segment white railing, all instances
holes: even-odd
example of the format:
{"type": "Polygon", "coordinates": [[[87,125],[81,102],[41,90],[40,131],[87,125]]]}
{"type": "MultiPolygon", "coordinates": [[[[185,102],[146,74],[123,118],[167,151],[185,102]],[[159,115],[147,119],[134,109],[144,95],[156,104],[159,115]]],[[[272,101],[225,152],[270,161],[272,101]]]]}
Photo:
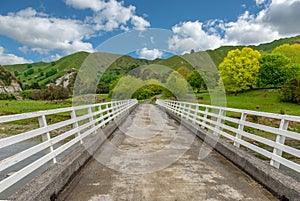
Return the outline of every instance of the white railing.
{"type": "Polygon", "coordinates": [[[298,148],[285,144],[287,137],[290,142],[299,142],[300,138],[300,133],[293,131],[288,127],[294,125],[298,125],[298,130],[300,127],[300,116],[293,116],[276,114],[246,110],[237,109],[192,103],[166,100],[157,100],[156,103],[179,116],[197,125],[211,133],[220,136],[233,143],[237,147],[242,146],[255,152],[269,159],[272,166],[279,168],[281,164],[300,173],[300,164],[293,161],[299,161],[300,155],[299,146],[298,148]],[[282,152],[284,152],[290,157],[284,157],[282,152]],[[259,120],[262,120],[268,124],[259,123],[259,120]],[[297,159],[292,161],[288,158],[292,158],[297,159]],[[277,125],[276,127],[269,124],[277,125]],[[253,121],[254,118],[257,121],[253,121]],[[269,136],[268,138],[264,136],[269,136]]]}
{"type": "Polygon", "coordinates": [[[5,151],[9,146],[13,146],[31,139],[40,139],[36,144],[12,155],[5,158],[0,158],[0,173],[3,171],[18,165],[21,162],[35,155],[40,153],[40,157],[36,158],[28,164],[13,172],[7,177],[0,181],[0,193],[2,192],[42,166],[48,163],[56,163],[59,155],[75,146],[75,145],[82,144],[84,139],[94,133],[101,128],[132,107],[137,104],[137,100],[121,100],[123,101],[118,101],[95,104],[50,110],[28,113],[5,116],[0,116],[0,125],[8,123],[12,123],[19,121],[36,121],[39,128],[32,129],[28,131],[0,139],[0,153],[5,151]],[[55,118],[55,115],[62,115],[58,118],[64,118],[51,124],[49,118],[55,118]],[[57,134],[57,130],[64,130],[62,134],[57,134]],[[56,134],[53,134],[55,130],[56,134]]]}

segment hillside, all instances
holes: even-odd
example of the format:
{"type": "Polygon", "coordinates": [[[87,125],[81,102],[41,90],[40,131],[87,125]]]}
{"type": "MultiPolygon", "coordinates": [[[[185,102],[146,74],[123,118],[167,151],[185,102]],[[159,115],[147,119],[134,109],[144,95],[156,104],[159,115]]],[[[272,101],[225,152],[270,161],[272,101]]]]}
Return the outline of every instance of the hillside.
{"type": "MultiPolygon", "coordinates": [[[[21,95],[22,90],[21,85],[15,77],[8,71],[4,68],[5,67],[0,66],[0,94],[7,94],[12,95],[17,97],[21,95]]],[[[5,99],[10,97],[1,95],[0,98],[0,99],[4,98],[5,99]]]]}
{"type": "MultiPolygon", "coordinates": [[[[41,62],[30,64],[8,65],[5,67],[9,72],[20,80],[23,86],[23,89],[26,89],[34,83],[38,83],[38,85],[43,87],[52,82],[57,84],[77,73],[82,64],[90,54],[86,52],[78,52],[73,54],[72,54],[55,61],[49,63],[41,62]]],[[[96,53],[102,59],[107,56],[111,55],[115,58],[118,58],[106,71],[109,75],[110,82],[127,73],[131,70],[137,67],[146,65],[155,64],[166,66],[172,69],[186,68],[191,71],[194,68],[183,58],[188,58],[189,54],[181,56],[174,56],[167,59],[158,59],[151,61],[143,59],[139,59],[124,55],[124,56],[115,55],[107,53],[96,53]]],[[[209,55],[217,67],[220,64],[229,51],[238,48],[242,48],[245,46],[225,46],[212,50],[204,51],[209,55]]],[[[256,46],[248,46],[254,49],[265,52],[270,52],[277,46],[287,43],[295,43],[300,41],[300,36],[287,38],[274,41],[270,43],[263,44],[256,46]]],[[[151,69],[148,68],[146,74],[151,74],[151,69]]],[[[195,54],[202,54],[205,52],[196,52],[195,54]]],[[[146,72],[140,72],[144,75],[146,72]]]]}
{"type": "MultiPolygon", "coordinates": [[[[269,53],[273,51],[273,49],[277,47],[278,46],[285,44],[300,43],[300,36],[295,36],[297,37],[285,38],[281,39],[273,41],[273,42],[257,45],[258,46],[253,45],[247,46],[249,47],[256,50],[265,52],[269,53]]],[[[209,50],[205,51],[211,56],[211,58],[218,67],[220,63],[221,63],[226,56],[229,51],[233,50],[238,48],[241,49],[246,46],[223,46],[214,50],[209,50]]]]}

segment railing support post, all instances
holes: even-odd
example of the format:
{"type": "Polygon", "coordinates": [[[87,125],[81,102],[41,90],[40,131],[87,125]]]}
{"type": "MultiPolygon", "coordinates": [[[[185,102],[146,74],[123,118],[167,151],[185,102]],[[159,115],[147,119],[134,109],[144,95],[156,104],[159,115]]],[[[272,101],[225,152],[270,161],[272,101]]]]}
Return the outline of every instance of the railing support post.
{"type": "MultiPolygon", "coordinates": [[[[205,125],[206,123],[206,122],[208,115],[209,109],[210,108],[206,107],[204,113],[203,121],[202,121],[205,125]]],[[[202,129],[206,128],[204,127],[206,126],[201,126],[202,129]]]]}
{"type": "MultiPolygon", "coordinates": [[[[284,144],[285,142],[285,136],[279,135],[277,135],[276,140],[276,141],[273,151],[273,155],[280,156],[281,158],[282,154],[282,150],[281,150],[277,148],[276,149],[276,144],[284,144]]],[[[288,121],[283,118],[282,120],[281,118],[281,121],[279,129],[282,130],[286,130],[288,129],[289,121],[288,121]]],[[[280,166],[280,163],[273,159],[271,159],[270,164],[271,165],[277,168],[278,170],[280,166]]]]}
{"type": "MultiPolygon", "coordinates": [[[[38,116],[39,126],[44,128],[47,129],[47,121],[45,115],[43,115],[39,117],[38,116]]],[[[42,141],[44,142],[49,141],[49,143],[51,143],[50,141],[51,139],[50,134],[51,133],[47,132],[43,135],[42,136],[42,141]]],[[[49,150],[49,153],[53,153],[54,149],[52,143],[51,145],[48,150],[49,150]]],[[[52,162],[55,163],[57,162],[56,158],[57,157],[53,156],[52,162]]]]}
{"type": "MultiPolygon", "coordinates": [[[[222,123],[222,117],[224,114],[224,110],[223,109],[219,109],[219,113],[218,114],[219,116],[216,121],[217,125],[216,123],[215,128],[218,130],[220,130],[220,125],[218,125],[222,123]]],[[[214,135],[218,135],[220,134],[216,131],[214,131],[213,133],[214,135]]]]}
{"type": "MultiPolygon", "coordinates": [[[[98,106],[98,110],[100,113],[100,119],[101,119],[99,123],[102,124],[100,123],[104,122],[104,118],[102,117],[104,116],[103,113],[102,109],[102,105],[100,105],[98,106]]],[[[102,128],[105,126],[103,125],[100,127],[102,128]]]]}
{"type": "Polygon", "coordinates": [[[199,110],[199,106],[197,105],[195,105],[195,110],[193,118],[193,123],[195,124],[196,123],[199,110]]]}
{"type": "MultiPolygon", "coordinates": [[[[94,119],[93,114],[92,107],[88,107],[88,114],[92,116],[89,117],[89,121],[92,122],[93,122],[94,119]]],[[[91,127],[94,128],[95,127],[95,123],[93,123],[91,127]]],[[[92,132],[95,134],[96,132],[97,131],[92,132]]]]}
{"type": "MultiPolygon", "coordinates": [[[[246,113],[242,113],[240,118],[240,122],[238,126],[238,131],[236,134],[235,138],[238,140],[242,139],[242,136],[239,132],[239,131],[243,131],[244,129],[244,125],[240,123],[246,121],[247,114],[246,113]]],[[[240,145],[237,141],[236,141],[234,141],[234,146],[238,147],[239,149],[240,145]]]]}
{"type": "MultiPolygon", "coordinates": [[[[71,112],[71,119],[76,119],[77,118],[76,113],[77,112],[73,109],[71,112]]],[[[83,144],[83,141],[82,140],[80,131],[78,131],[76,135],[75,136],[75,137],[79,137],[80,139],[80,144],[83,144]]],[[[73,128],[76,129],[79,127],[77,119],[73,124],[73,128]]]]}

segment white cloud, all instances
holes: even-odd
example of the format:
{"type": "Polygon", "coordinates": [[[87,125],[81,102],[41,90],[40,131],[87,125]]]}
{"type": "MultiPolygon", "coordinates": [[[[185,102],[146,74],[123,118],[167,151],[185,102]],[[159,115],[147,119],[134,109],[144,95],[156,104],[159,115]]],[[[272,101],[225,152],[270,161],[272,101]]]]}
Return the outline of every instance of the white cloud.
{"type": "MultiPolygon", "coordinates": [[[[83,23],[77,20],[69,19],[62,19],[51,17],[49,17],[45,14],[36,12],[33,8],[28,8],[15,13],[10,13],[6,16],[0,15],[0,33],[9,37],[19,42],[28,47],[32,47],[31,50],[36,51],[43,53],[53,50],[61,50],[67,53],[71,53],[77,51],[87,51],[92,52],[93,50],[92,44],[83,42],[84,39],[89,37],[94,31],[91,26],[83,23]]],[[[24,47],[22,51],[26,50],[24,47]]]]}
{"type": "Polygon", "coordinates": [[[170,49],[182,53],[188,52],[192,49],[196,50],[196,51],[216,48],[222,45],[244,45],[257,44],[269,42],[280,38],[294,36],[300,34],[300,0],[274,0],[267,4],[267,1],[260,0],[256,0],[256,4],[264,4],[267,6],[256,15],[252,14],[248,11],[239,17],[237,21],[228,22],[224,22],[216,20],[211,20],[204,24],[198,21],[193,22],[189,21],[178,24],[173,27],[174,36],[170,39],[169,44],[170,49]]]}
{"type": "Polygon", "coordinates": [[[257,6],[258,4],[258,6],[264,4],[266,0],[255,0],[257,6]]]}
{"type": "Polygon", "coordinates": [[[89,0],[85,1],[81,0],[67,0],[65,1],[67,5],[71,6],[78,9],[92,9],[93,11],[97,11],[101,10],[104,6],[105,2],[104,1],[94,0],[89,0]]]}
{"type": "Polygon", "coordinates": [[[1,45],[0,47],[0,64],[3,65],[17,64],[28,63],[32,63],[33,61],[25,59],[26,58],[15,56],[17,55],[11,54],[6,54],[4,51],[4,49],[1,45]]]}
{"type": "Polygon", "coordinates": [[[62,55],[58,54],[53,54],[55,55],[51,55],[42,59],[44,62],[49,62],[56,61],[63,57],[62,55]]]}
{"type": "Polygon", "coordinates": [[[271,26],[263,23],[258,23],[256,18],[255,17],[255,16],[249,14],[249,12],[245,12],[244,15],[240,16],[236,22],[231,22],[224,24],[225,38],[226,43],[230,44],[241,45],[257,44],[271,41],[280,37],[278,31],[271,26]]]}
{"type": "Polygon", "coordinates": [[[258,19],[257,19],[259,23],[267,24],[268,25],[273,27],[278,31],[280,35],[286,36],[298,34],[300,33],[300,11],[299,13],[300,7],[300,0],[273,0],[273,1],[268,8],[262,11],[261,12],[258,19]]]}
{"type": "Polygon", "coordinates": [[[197,51],[216,48],[223,44],[223,40],[219,36],[214,34],[210,34],[203,29],[203,23],[202,23],[198,21],[193,22],[189,21],[174,26],[172,29],[174,35],[169,41],[169,46],[170,50],[174,51],[178,51],[182,53],[189,52],[193,49],[197,51]]]}
{"type": "Polygon", "coordinates": [[[138,54],[140,58],[144,59],[153,60],[157,58],[161,58],[163,56],[163,52],[157,49],[152,49],[144,48],[142,49],[138,51],[137,50],[137,54],[138,54]]]}
{"type": "Polygon", "coordinates": [[[132,24],[134,25],[135,29],[139,30],[143,30],[151,25],[150,24],[150,23],[143,18],[138,16],[133,16],[131,20],[132,24]]]}
{"type": "Polygon", "coordinates": [[[74,7],[80,9],[91,9],[95,12],[93,17],[87,17],[87,21],[94,24],[97,30],[107,31],[111,31],[119,28],[124,30],[128,30],[127,24],[130,22],[134,29],[141,30],[145,29],[145,28],[150,26],[150,23],[142,17],[135,15],[136,7],[131,5],[125,7],[123,1],[119,2],[115,0],[103,1],[105,0],[94,0],[90,1],[74,0],[66,0],[66,4],[74,7]]]}

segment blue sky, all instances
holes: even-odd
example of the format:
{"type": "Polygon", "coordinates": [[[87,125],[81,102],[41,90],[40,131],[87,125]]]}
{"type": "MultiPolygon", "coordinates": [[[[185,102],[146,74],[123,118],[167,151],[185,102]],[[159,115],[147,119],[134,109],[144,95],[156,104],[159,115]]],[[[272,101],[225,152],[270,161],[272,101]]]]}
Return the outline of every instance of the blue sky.
{"type": "MultiPolygon", "coordinates": [[[[184,1],[180,0],[87,0],[11,0],[9,1],[0,1],[0,64],[4,65],[9,64],[56,60],[66,55],[79,51],[93,52],[98,50],[97,47],[104,42],[119,34],[134,30],[138,32],[144,32],[148,29],[157,28],[170,31],[165,41],[167,45],[164,51],[180,54],[188,52],[192,49],[198,51],[217,48],[223,45],[245,45],[262,43],[285,37],[300,35],[300,0],[188,0],[184,1]]],[[[143,46],[135,50],[135,55],[144,58],[153,59],[159,57],[164,57],[164,53],[159,48],[143,46]]]]}

